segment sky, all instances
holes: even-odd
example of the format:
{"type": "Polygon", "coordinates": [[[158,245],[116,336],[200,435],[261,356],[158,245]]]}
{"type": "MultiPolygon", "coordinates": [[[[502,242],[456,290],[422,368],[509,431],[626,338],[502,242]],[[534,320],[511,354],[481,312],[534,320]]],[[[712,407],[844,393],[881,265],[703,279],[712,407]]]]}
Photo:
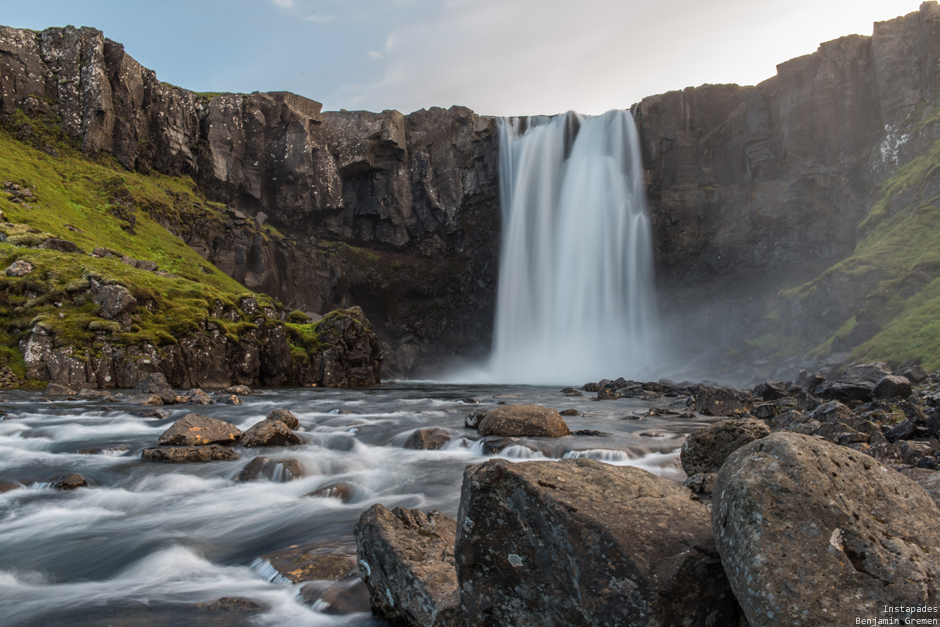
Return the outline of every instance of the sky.
{"type": "Polygon", "coordinates": [[[0,24],[38,30],[54,26],[91,26],[100,29],[161,80],[196,91],[291,91],[324,103],[324,110],[396,109],[405,113],[433,106],[463,105],[485,115],[536,115],[575,110],[589,115],[627,107],[647,96],[706,83],[756,84],[774,75],[776,64],[815,51],[820,43],[849,34],[871,35],[873,23],[918,10],[920,0],[645,0],[250,0],[162,0],[155,2],[100,0],[0,0],[0,24]]]}

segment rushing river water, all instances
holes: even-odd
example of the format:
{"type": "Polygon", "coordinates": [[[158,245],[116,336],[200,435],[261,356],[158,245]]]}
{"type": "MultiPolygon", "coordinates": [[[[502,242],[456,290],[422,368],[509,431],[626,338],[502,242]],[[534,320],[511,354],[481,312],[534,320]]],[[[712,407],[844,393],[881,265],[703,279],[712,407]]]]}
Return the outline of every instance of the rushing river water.
{"type": "Polygon", "coordinates": [[[592,392],[581,398],[565,398],[554,388],[511,386],[470,386],[408,383],[358,390],[274,390],[242,398],[244,405],[170,406],[168,418],[148,416],[149,410],[119,402],[52,400],[25,391],[0,393],[6,415],[0,423],[0,481],[15,481],[27,486],[0,495],[0,623],[8,627],[28,625],[384,625],[366,613],[337,616],[319,612],[302,600],[297,584],[270,582],[254,560],[268,552],[322,540],[353,550],[352,528],[363,510],[375,503],[456,514],[463,468],[486,460],[476,432],[462,426],[468,411],[504,403],[538,403],[559,409],[574,408],[583,414],[566,418],[570,428],[600,430],[610,435],[525,440],[525,445],[503,450],[499,455],[517,460],[581,455],[620,465],[634,465],[671,478],[684,478],[676,460],[684,435],[704,424],[705,418],[647,415],[653,406],[683,413],[681,399],[596,401],[592,392]],[[303,446],[272,449],[239,449],[241,461],[175,465],[141,461],[140,450],[152,446],[171,422],[193,411],[234,423],[243,431],[277,407],[289,408],[299,419],[303,446]],[[296,458],[305,475],[288,482],[234,480],[252,457],[296,458]],[[195,608],[223,597],[249,597],[266,609],[252,617],[215,615],[195,608]],[[442,451],[412,450],[402,447],[415,428],[442,427],[454,436],[442,451]],[[76,472],[87,478],[92,487],[66,492],[47,487],[43,481],[61,472],[76,472]],[[350,502],[306,495],[339,480],[353,486],[350,502]],[[80,454],[85,448],[127,446],[107,454],[80,454]]]}

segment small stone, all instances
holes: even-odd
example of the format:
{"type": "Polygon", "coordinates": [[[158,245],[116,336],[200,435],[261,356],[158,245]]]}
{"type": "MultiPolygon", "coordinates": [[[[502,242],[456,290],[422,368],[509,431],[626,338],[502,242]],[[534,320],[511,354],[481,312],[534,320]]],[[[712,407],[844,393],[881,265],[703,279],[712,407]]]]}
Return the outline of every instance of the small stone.
{"type": "Polygon", "coordinates": [[[403,447],[407,449],[424,450],[438,450],[451,439],[450,434],[445,430],[438,428],[431,428],[427,429],[420,429],[411,434],[405,443],[403,447]]]}
{"type": "Polygon", "coordinates": [[[7,276],[16,277],[22,277],[32,272],[33,266],[29,262],[22,260],[17,260],[6,269],[5,272],[7,276]]]}
{"type": "Polygon", "coordinates": [[[328,485],[306,495],[312,497],[337,498],[346,503],[352,500],[353,492],[353,488],[351,484],[341,482],[328,485]]]}
{"type": "Polygon", "coordinates": [[[573,416],[577,416],[581,414],[576,409],[570,408],[571,409],[566,409],[559,412],[560,415],[568,417],[573,416]]]}
{"type": "Polygon", "coordinates": [[[46,481],[52,488],[62,490],[68,491],[83,487],[88,487],[88,482],[84,477],[76,473],[71,473],[69,474],[60,474],[46,481]]]}

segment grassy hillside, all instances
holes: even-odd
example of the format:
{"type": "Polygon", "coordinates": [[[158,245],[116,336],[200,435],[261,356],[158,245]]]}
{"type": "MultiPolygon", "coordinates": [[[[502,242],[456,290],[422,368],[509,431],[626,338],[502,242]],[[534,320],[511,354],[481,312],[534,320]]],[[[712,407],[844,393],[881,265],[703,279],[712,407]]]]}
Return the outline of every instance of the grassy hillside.
{"type": "MultiPolygon", "coordinates": [[[[0,230],[0,272],[19,258],[32,264],[35,270],[21,279],[0,274],[0,366],[9,365],[17,376],[24,376],[23,358],[16,346],[38,322],[55,333],[57,345],[92,346],[96,332],[108,331],[110,342],[132,345],[146,341],[157,345],[174,344],[178,338],[197,330],[200,321],[214,321],[233,339],[252,325],[211,317],[217,303],[237,309],[242,296],[256,296],[259,305],[281,308],[268,297],[251,294],[246,288],[211,265],[153,219],[150,212],[166,217],[182,205],[210,220],[224,221],[222,206],[202,198],[192,180],[152,174],[147,176],[125,170],[112,157],[84,158],[77,145],[64,136],[53,121],[36,121],[19,112],[0,123],[0,230]],[[147,307],[138,307],[130,331],[98,316],[98,309],[86,293],[91,280],[124,285],[147,307]],[[157,263],[161,273],[142,270],[122,262],[119,257],[97,258],[89,254],[96,247],[106,248],[129,257],[157,263]],[[80,246],[82,253],[67,253],[37,248],[49,237],[65,239],[80,246]]],[[[292,324],[290,330],[300,352],[316,348],[316,332],[312,325],[292,324]]]]}
{"type": "MultiPolygon", "coordinates": [[[[864,236],[850,257],[835,265],[818,278],[783,295],[790,300],[811,295],[820,283],[833,273],[839,273],[871,287],[862,309],[880,324],[881,330],[872,338],[853,349],[849,359],[859,361],[886,360],[895,365],[910,359],[920,359],[929,372],[940,367],[940,140],[920,157],[899,168],[895,174],[881,186],[875,203],[860,229],[864,236]]],[[[814,350],[817,355],[828,354],[833,341],[850,333],[857,322],[854,315],[823,344],[814,350]]]]}

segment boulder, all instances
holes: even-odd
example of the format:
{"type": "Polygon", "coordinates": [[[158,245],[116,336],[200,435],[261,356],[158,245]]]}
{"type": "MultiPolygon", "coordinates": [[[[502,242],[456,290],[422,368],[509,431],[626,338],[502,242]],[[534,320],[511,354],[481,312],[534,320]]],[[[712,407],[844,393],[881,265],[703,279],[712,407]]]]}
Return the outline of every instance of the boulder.
{"type": "Polygon", "coordinates": [[[770,434],[770,428],[762,421],[750,417],[723,421],[708,426],[698,430],[689,435],[682,447],[680,457],[683,469],[690,477],[700,473],[716,473],[730,454],[742,446],[770,434]]]}
{"type": "Polygon", "coordinates": [[[533,437],[537,436],[552,437],[559,437],[569,435],[569,430],[564,420],[556,410],[537,405],[509,405],[499,407],[490,411],[479,425],[478,432],[484,436],[493,435],[515,437],[533,437]]]}
{"type": "Polygon", "coordinates": [[[578,410],[571,408],[568,409],[562,410],[558,413],[562,416],[568,417],[573,416],[577,416],[581,414],[578,410]]]}
{"type": "Polygon", "coordinates": [[[306,495],[312,497],[337,498],[346,503],[351,501],[353,496],[353,485],[341,482],[328,485],[306,495]]]}
{"type": "Polygon", "coordinates": [[[302,440],[290,430],[284,422],[277,420],[265,419],[248,429],[241,437],[240,445],[248,448],[259,447],[267,447],[290,446],[302,444],[302,440]]]}
{"type": "Polygon", "coordinates": [[[691,387],[691,391],[694,396],[694,407],[697,412],[710,416],[726,416],[741,410],[748,411],[753,403],[751,394],[730,388],[700,386],[691,387]]]}
{"type": "Polygon", "coordinates": [[[248,386],[240,385],[234,385],[226,388],[216,393],[218,395],[252,395],[253,391],[248,386]]]}
{"type": "Polygon", "coordinates": [[[176,402],[177,395],[170,386],[164,374],[157,372],[148,374],[139,382],[135,389],[135,395],[158,395],[164,404],[172,404],[176,402]]]}
{"type": "Polygon", "coordinates": [[[911,381],[905,376],[887,375],[878,381],[872,392],[872,396],[877,399],[891,399],[908,398],[912,392],[912,386],[911,381]]]}
{"type": "Polygon", "coordinates": [[[455,520],[437,511],[425,513],[398,507],[391,511],[377,503],[363,513],[355,527],[355,533],[360,576],[370,590],[371,611],[386,618],[391,622],[416,627],[462,627],[464,623],[460,611],[460,599],[454,562],[454,547],[458,525],[455,520]]]}
{"type": "Polygon", "coordinates": [[[99,313],[101,317],[108,319],[113,319],[123,314],[132,312],[136,307],[137,301],[126,287],[119,285],[103,285],[92,280],[92,301],[100,307],[99,313]]]}
{"type": "Polygon", "coordinates": [[[55,238],[50,238],[43,241],[39,248],[68,253],[81,253],[82,251],[80,247],[73,242],[67,240],[55,238]]]}
{"type": "Polygon", "coordinates": [[[356,561],[351,552],[351,547],[346,551],[341,546],[319,543],[300,545],[269,553],[257,559],[262,563],[255,565],[258,570],[266,571],[265,565],[290,582],[297,583],[308,581],[337,581],[348,577],[357,573],[356,561]]]}
{"type": "MultiPolygon", "coordinates": [[[[738,449],[728,458],[718,475],[714,493],[712,521],[716,542],[734,592],[752,626],[775,625],[809,626],[858,624],[855,620],[889,618],[880,612],[884,606],[936,606],[940,591],[940,561],[936,555],[940,540],[940,512],[923,489],[897,472],[890,471],[871,457],[817,438],[791,433],[776,433],[738,449]]],[[[913,612],[913,617],[936,619],[936,614],[913,612]]]]}
{"type": "Polygon", "coordinates": [[[7,276],[20,278],[32,272],[33,268],[32,264],[24,260],[16,260],[4,271],[7,276]]]}
{"type": "Polygon", "coordinates": [[[21,484],[16,482],[8,481],[0,481],[0,494],[1,494],[25,487],[21,484]]]}
{"type": "Polygon", "coordinates": [[[164,403],[162,398],[156,394],[134,394],[127,400],[130,404],[146,406],[162,406],[164,403]]]}
{"type": "Polygon", "coordinates": [[[55,476],[45,481],[51,488],[68,491],[83,487],[88,487],[88,482],[84,477],[76,473],[63,473],[55,476]]]}
{"type": "Polygon", "coordinates": [[[412,433],[404,444],[404,448],[408,449],[425,450],[438,450],[445,444],[451,440],[450,434],[445,430],[438,428],[429,428],[427,429],[419,429],[412,433]]]}
{"type": "Polygon", "coordinates": [[[188,394],[186,398],[188,403],[203,405],[203,406],[213,404],[215,403],[208,394],[201,390],[197,389],[188,394]]]}
{"type": "Polygon", "coordinates": [[[63,385],[55,383],[49,383],[44,390],[44,395],[49,396],[69,396],[76,395],[77,392],[63,385]]]}
{"type": "Polygon", "coordinates": [[[285,424],[291,430],[299,428],[299,421],[293,413],[286,409],[278,408],[269,413],[266,417],[266,420],[277,420],[285,424]]]}
{"type": "Polygon", "coordinates": [[[512,437],[488,436],[480,440],[483,454],[486,455],[493,455],[498,453],[504,449],[513,446],[521,444],[521,442],[518,438],[512,437]]]}
{"type": "Polygon", "coordinates": [[[370,611],[369,589],[358,577],[353,580],[344,580],[325,587],[315,584],[307,584],[300,589],[300,597],[308,604],[316,607],[316,611],[331,615],[343,615],[370,611]]]}
{"type": "Polygon", "coordinates": [[[698,494],[711,495],[714,490],[714,486],[718,475],[715,471],[710,473],[700,473],[691,476],[683,482],[684,486],[690,489],[693,493],[698,494]]]}
{"type": "Polygon", "coordinates": [[[169,427],[161,436],[157,443],[161,446],[175,446],[179,447],[198,446],[213,444],[234,444],[243,434],[238,428],[226,422],[195,413],[189,413],[169,427]]]}
{"type": "Polygon", "coordinates": [[[239,459],[239,455],[232,448],[216,444],[196,446],[179,446],[161,447],[144,449],[141,454],[142,459],[152,461],[174,463],[194,463],[216,461],[230,461],[239,459]]]}
{"type": "Polygon", "coordinates": [[[616,400],[620,398],[620,394],[616,391],[606,387],[599,390],[597,394],[597,399],[602,400],[616,400]]]}
{"type": "Polygon", "coordinates": [[[303,467],[298,460],[289,458],[274,460],[261,456],[249,461],[236,478],[235,482],[243,482],[252,481],[262,478],[281,483],[304,477],[305,473],[303,467]]]}
{"type": "Polygon", "coordinates": [[[455,550],[462,605],[467,625],[664,626],[737,624],[737,607],[714,545],[707,508],[680,485],[637,468],[612,466],[588,459],[565,459],[548,462],[511,463],[505,460],[493,460],[465,469],[458,519],[459,525],[455,550]]]}
{"type": "Polygon", "coordinates": [[[837,400],[842,402],[857,401],[867,402],[872,400],[874,389],[883,378],[892,374],[884,363],[878,362],[854,366],[847,369],[844,374],[834,381],[828,381],[816,387],[814,394],[828,400],[837,400]]]}
{"type": "Polygon", "coordinates": [[[765,401],[774,401],[789,396],[789,392],[782,382],[771,380],[756,386],[753,392],[754,396],[762,399],[765,401]]]}
{"type": "Polygon", "coordinates": [[[920,365],[913,365],[900,368],[897,374],[906,378],[913,384],[917,384],[920,383],[928,377],[928,374],[924,368],[920,365]]]}

